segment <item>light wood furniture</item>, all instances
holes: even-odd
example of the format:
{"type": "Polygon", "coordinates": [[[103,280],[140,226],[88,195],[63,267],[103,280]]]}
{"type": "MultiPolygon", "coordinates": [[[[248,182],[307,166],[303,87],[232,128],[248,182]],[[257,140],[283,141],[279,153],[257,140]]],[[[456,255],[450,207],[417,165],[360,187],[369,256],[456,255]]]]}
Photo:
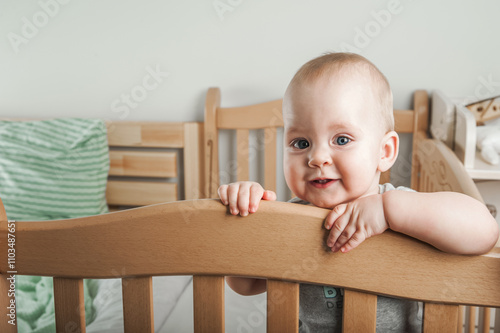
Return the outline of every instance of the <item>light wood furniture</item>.
{"type": "MultiPolygon", "coordinates": [[[[345,254],[333,254],[325,249],[321,241],[326,236],[322,224],[328,211],[318,208],[279,202],[262,202],[259,214],[253,214],[245,219],[228,214],[225,207],[216,200],[207,199],[161,204],[91,217],[45,222],[16,222],[16,263],[18,274],[55,276],[54,285],[58,332],[70,323],[85,333],[82,278],[115,278],[118,271],[123,279],[124,317],[127,332],[153,332],[151,276],[162,275],[195,275],[194,294],[195,327],[197,332],[223,332],[224,275],[242,275],[268,278],[268,332],[298,331],[298,282],[304,282],[345,287],[344,332],[374,332],[374,301],[377,293],[426,301],[424,325],[426,332],[457,332],[458,304],[465,304],[500,307],[500,253],[498,249],[486,255],[472,257],[446,254],[416,240],[390,231],[368,240],[355,251],[345,254]],[[367,306],[355,306],[359,301],[367,306]],[[345,267],[340,272],[336,267],[345,267]]],[[[0,314],[6,319],[7,275],[1,274],[1,295],[0,314]]],[[[7,223],[3,211],[0,220],[0,239],[6,239],[7,223]]],[[[16,328],[3,319],[0,323],[0,331],[4,333],[16,332],[16,328]]],[[[9,271],[3,258],[0,267],[2,273],[9,271]]],[[[2,241],[0,250],[6,254],[6,242],[2,241]]]]}
{"type": "Polygon", "coordinates": [[[120,207],[140,206],[183,199],[192,199],[201,198],[202,174],[199,167],[201,160],[202,124],[193,122],[182,123],[164,122],[107,122],[108,142],[110,149],[110,178],[107,185],[106,197],[109,205],[120,207]]]}

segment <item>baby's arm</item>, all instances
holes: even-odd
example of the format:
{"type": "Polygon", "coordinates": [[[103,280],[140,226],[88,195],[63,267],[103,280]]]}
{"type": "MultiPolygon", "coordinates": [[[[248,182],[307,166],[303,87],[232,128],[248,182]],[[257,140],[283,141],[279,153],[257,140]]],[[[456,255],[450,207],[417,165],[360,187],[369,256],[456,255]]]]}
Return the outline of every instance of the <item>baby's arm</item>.
{"type": "Polygon", "coordinates": [[[452,253],[469,254],[479,254],[487,252],[494,246],[498,238],[498,225],[487,209],[484,204],[466,195],[453,192],[446,192],[424,193],[401,191],[389,191],[384,193],[361,198],[347,204],[340,205],[334,208],[325,221],[325,227],[331,230],[327,242],[333,251],[339,251],[346,252],[356,247],[367,238],[381,233],[389,228],[426,242],[441,250],[452,253]]]}
{"type": "Polygon", "coordinates": [[[499,235],[498,224],[484,204],[464,194],[453,192],[444,192],[426,193],[395,191],[389,191],[383,194],[384,210],[386,218],[391,229],[408,235],[429,243],[441,250],[452,253],[467,254],[479,254],[486,253],[494,247],[499,235]]]}
{"type": "MultiPolygon", "coordinates": [[[[250,213],[256,212],[259,206],[260,200],[276,200],[276,192],[264,190],[260,184],[246,181],[248,182],[238,182],[220,186],[218,190],[219,197],[224,205],[229,205],[230,214],[237,215],[246,216],[250,213]]],[[[264,292],[267,288],[267,284],[265,279],[248,278],[227,276],[226,279],[227,284],[236,292],[242,295],[254,295],[264,292]]]]}

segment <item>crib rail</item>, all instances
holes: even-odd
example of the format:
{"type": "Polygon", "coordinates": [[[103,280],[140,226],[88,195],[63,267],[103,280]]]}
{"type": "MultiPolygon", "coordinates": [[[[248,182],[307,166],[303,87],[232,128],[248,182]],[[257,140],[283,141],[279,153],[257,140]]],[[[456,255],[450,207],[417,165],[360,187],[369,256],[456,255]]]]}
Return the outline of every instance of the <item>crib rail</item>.
{"type": "MultiPolygon", "coordinates": [[[[55,276],[55,295],[58,327],[78,327],[84,331],[82,292],[81,278],[113,278],[118,276],[123,277],[124,313],[127,332],[152,332],[151,275],[195,275],[195,319],[198,332],[222,332],[224,328],[223,305],[223,276],[228,275],[269,278],[268,307],[269,332],[282,332],[283,327],[296,332],[298,311],[298,282],[340,286],[346,288],[345,332],[370,331],[373,327],[375,293],[425,301],[424,328],[428,331],[457,332],[458,304],[500,307],[500,248],[481,256],[462,256],[443,253],[424,243],[390,231],[366,241],[357,249],[346,254],[329,252],[323,243],[326,231],[321,227],[328,210],[279,202],[262,202],[259,213],[243,218],[230,215],[218,200],[192,200],[151,206],[91,217],[47,222],[16,222],[16,257],[18,274],[55,276]],[[363,314],[364,309],[371,309],[371,315],[363,314]],[[336,267],[345,267],[340,272],[336,267]]],[[[6,254],[7,221],[4,214],[0,226],[1,251],[6,254]]],[[[5,295],[7,264],[2,258],[0,269],[2,274],[0,295],[5,295]]],[[[0,324],[1,332],[13,332],[4,319],[0,324]]],[[[3,302],[0,313],[5,318],[5,297],[1,297],[3,302]]]]}

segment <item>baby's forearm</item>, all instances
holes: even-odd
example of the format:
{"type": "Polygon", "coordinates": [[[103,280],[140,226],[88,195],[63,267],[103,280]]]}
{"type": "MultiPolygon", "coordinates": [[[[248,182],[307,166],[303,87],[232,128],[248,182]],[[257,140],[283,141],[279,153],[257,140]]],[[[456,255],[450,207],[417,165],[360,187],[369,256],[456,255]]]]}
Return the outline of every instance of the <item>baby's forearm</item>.
{"type": "Polygon", "coordinates": [[[266,279],[249,278],[239,277],[235,277],[227,276],[226,279],[227,284],[231,287],[231,289],[240,294],[247,296],[259,294],[266,291],[267,287],[266,279]]]}
{"type": "Polygon", "coordinates": [[[383,194],[384,213],[389,227],[395,231],[403,233],[426,242],[441,250],[452,253],[469,254],[480,254],[488,252],[497,242],[499,233],[498,225],[484,204],[470,197],[463,194],[452,192],[421,193],[416,192],[390,191],[383,194]]]}

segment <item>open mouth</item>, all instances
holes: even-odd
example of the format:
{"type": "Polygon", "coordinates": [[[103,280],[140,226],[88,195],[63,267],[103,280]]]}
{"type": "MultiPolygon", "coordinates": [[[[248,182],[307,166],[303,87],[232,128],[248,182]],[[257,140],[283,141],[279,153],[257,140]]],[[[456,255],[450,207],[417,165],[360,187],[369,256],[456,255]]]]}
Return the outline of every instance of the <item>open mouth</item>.
{"type": "Polygon", "coordinates": [[[332,179],[328,179],[324,178],[326,179],[315,179],[310,182],[313,186],[317,187],[322,188],[326,187],[333,183],[336,180],[332,179]]]}

